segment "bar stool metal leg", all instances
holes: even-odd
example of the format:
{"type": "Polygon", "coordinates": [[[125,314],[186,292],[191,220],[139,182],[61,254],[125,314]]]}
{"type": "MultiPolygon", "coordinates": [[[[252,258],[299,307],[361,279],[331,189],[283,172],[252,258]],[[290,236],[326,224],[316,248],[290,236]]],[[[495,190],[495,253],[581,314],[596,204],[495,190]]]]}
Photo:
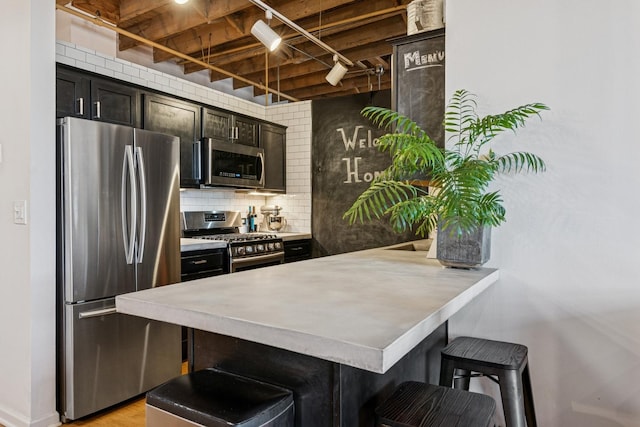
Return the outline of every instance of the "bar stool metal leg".
{"type": "Polygon", "coordinates": [[[535,414],[535,409],[533,397],[532,387],[530,375],[529,370],[529,365],[527,364],[524,369],[522,375],[524,397],[525,413],[527,421],[528,427],[537,427],[537,422],[535,414]]]}
{"type": "Polygon", "coordinates": [[[500,390],[506,424],[509,427],[526,427],[523,400],[523,389],[520,375],[517,370],[506,370],[498,374],[499,378],[500,390]]]}
{"type": "Polygon", "coordinates": [[[455,365],[452,360],[442,359],[441,365],[440,378],[439,384],[442,386],[452,387],[452,383],[454,376],[455,369],[455,365]]]}
{"type": "Polygon", "coordinates": [[[453,385],[454,383],[454,388],[468,391],[470,386],[471,371],[464,369],[456,369],[454,379],[453,385]]]}

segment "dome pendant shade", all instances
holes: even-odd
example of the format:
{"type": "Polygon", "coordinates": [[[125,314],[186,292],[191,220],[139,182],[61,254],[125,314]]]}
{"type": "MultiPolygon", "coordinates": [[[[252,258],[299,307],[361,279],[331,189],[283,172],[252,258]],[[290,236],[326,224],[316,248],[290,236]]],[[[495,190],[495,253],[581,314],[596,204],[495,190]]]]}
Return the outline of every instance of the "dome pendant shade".
{"type": "Polygon", "coordinates": [[[262,20],[257,20],[251,29],[251,33],[272,52],[278,47],[282,40],[280,36],[276,33],[262,20]]]}

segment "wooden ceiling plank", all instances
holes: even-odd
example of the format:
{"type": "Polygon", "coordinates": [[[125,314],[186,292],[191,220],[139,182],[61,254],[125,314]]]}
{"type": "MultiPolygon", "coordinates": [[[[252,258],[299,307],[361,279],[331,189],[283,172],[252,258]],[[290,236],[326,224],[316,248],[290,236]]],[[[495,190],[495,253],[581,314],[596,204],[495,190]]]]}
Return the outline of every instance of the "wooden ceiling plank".
{"type": "MultiPolygon", "coordinates": [[[[213,7],[208,10],[209,16],[203,17],[201,9],[192,7],[186,8],[182,5],[173,4],[171,8],[160,16],[134,25],[129,27],[123,26],[122,28],[128,31],[154,41],[162,41],[190,30],[200,26],[205,25],[229,15],[245,9],[258,10],[249,3],[237,0],[216,0],[213,7]]],[[[136,43],[120,43],[119,50],[125,50],[136,46],[136,43]]],[[[184,52],[188,51],[175,44],[178,51],[184,52]]]]}
{"type": "MultiPolygon", "coordinates": [[[[72,6],[93,16],[99,16],[103,19],[113,24],[117,24],[120,19],[118,3],[111,0],[74,0],[71,2],[72,6]]],[[[63,3],[58,5],[65,5],[63,3]]]]}
{"type": "Polygon", "coordinates": [[[155,10],[169,5],[175,2],[173,0],[120,0],[120,24],[125,23],[128,21],[136,19],[155,10]]]}

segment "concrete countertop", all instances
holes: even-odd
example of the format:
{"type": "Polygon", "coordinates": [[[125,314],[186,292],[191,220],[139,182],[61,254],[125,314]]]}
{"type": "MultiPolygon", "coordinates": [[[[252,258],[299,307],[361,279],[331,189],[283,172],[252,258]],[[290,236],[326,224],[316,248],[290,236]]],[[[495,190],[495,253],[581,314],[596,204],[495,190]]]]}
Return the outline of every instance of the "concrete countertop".
{"type": "Polygon", "coordinates": [[[416,345],[484,290],[499,279],[499,270],[483,268],[474,270],[447,269],[440,266],[436,260],[426,258],[426,251],[398,250],[379,248],[252,270],[198,280],[117,296],[116,303],[118,312],[150,318],[244,339],[383,374],[416,345]]]}

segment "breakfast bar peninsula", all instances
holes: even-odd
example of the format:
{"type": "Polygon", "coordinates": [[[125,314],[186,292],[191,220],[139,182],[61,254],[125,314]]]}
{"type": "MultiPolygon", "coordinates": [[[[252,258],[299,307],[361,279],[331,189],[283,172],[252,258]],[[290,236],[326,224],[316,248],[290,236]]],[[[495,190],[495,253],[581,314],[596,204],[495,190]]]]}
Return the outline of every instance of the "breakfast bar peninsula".
{"type": "Polygon", "coordinates": [[[444,268],[435,260],[427,259],[425,251],[412,250],[417,244],[410,243],[384,248],[372,249],[208,278],[121,295],[116,298],[117,311],[124,313],[186,326],[193,329],[190,352],[190,369],[199,369],[213,366],[249,377],[280,385],[294,391],[296,427],[373,426],[373,409],[402,381],[413,380],[437,383],[439,370],[439,351],[447,342],[447,319],[498,280],[499,270],[484,268],[468,270],[444,268]]]}

